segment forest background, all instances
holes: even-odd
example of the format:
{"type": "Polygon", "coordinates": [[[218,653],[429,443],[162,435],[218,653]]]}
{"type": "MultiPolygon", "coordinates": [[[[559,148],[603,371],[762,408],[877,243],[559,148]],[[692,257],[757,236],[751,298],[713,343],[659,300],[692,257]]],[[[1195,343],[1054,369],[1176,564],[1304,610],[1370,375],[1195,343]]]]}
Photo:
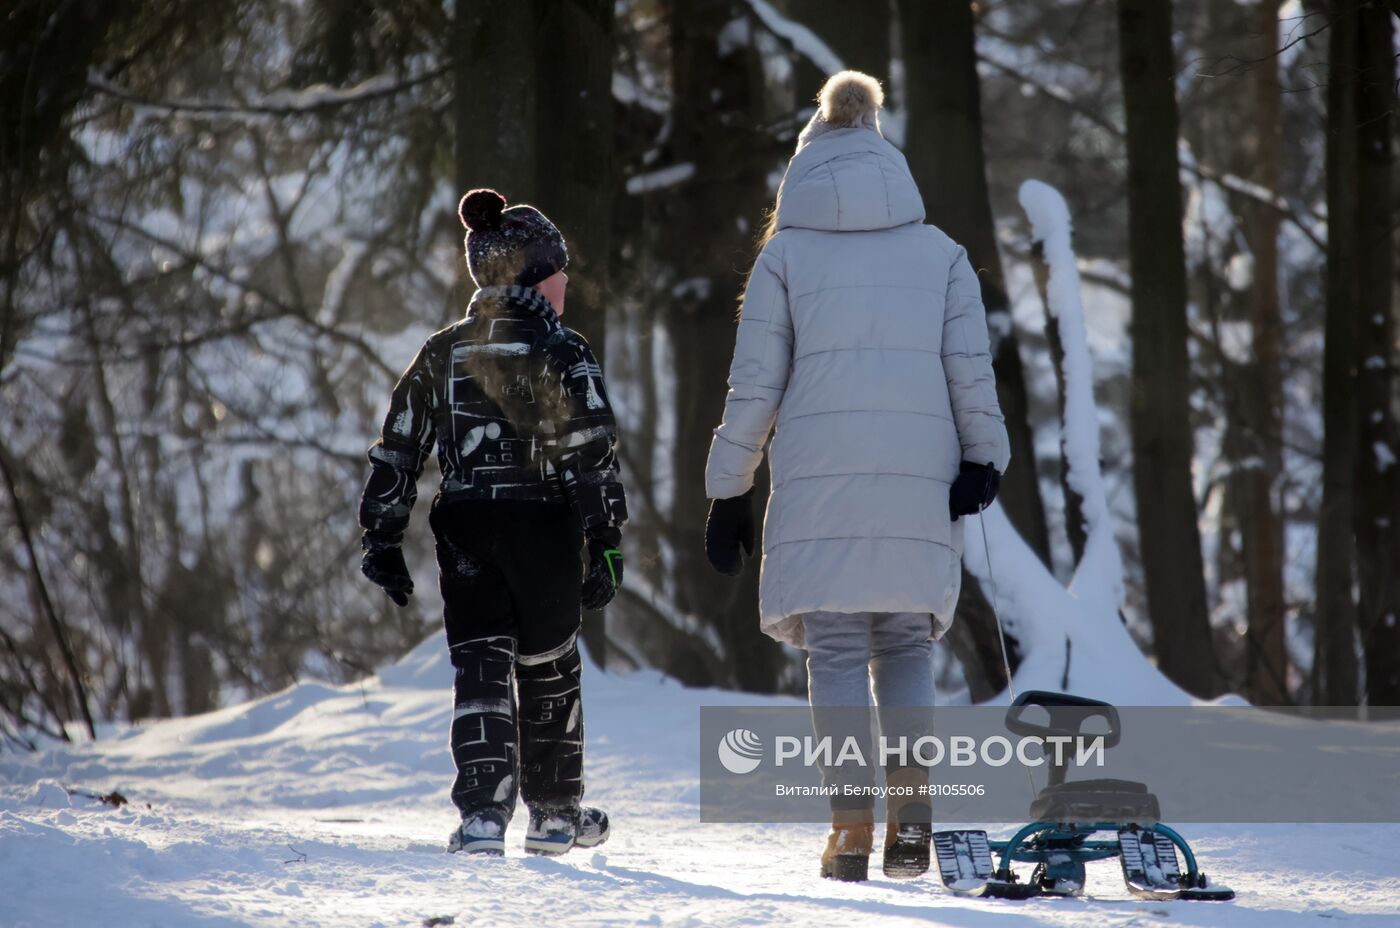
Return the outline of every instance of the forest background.
{"type": "MultiPolygon", "coordinates": [[[[1396,429],[1396,20],[1395,0],[871,0],[120,0],[18,0],[0,25],[0,732],[20,746],[40,731],[61,738],[101,721],[194,713],[278,689],[306,675],[353,680],[431,635],[440,622],[424,505],[408,541],[419,594],[401,610],[358,575],[357,500],[390,386],[426,335],[461,315],[471,292],[455,205],[464,189],[490,185],[546,211],[571,242],[569,322],[598,349],[619,415],[629,507],[626,586],[608,612],[585,617],[585,646],[605,668],[654,667],[686,683],[773,693],[804,689],[803,657],[758,632],[756,562],[735,582],[714,574],[703,557],[703,463],[723,402],[739,292],[783,168],[825,76],[847,66],[877,75],[888,88],[884,133],[906,152],[932,221],[966,246],[980,275],[1013,455],[1000,503],[1029,549],[1067,584],[1085,550],[1083,507],[1063,463],[1064,347],[1044,308],[1045,264],[1016,196],[1027,178],[1056,186],[1071,207],[1094,372],[1103,473],[1126,572],[1121,617],[1139,647],[1173,682],[1200,698],[1233,691],[1258,704],[1400,705],[1400,470],[1396,429]]],[[[969,573],[949,646],[935,649],[940,688],[949,699],[986,699],[1006,683],[986,594],[969,573]]]]}

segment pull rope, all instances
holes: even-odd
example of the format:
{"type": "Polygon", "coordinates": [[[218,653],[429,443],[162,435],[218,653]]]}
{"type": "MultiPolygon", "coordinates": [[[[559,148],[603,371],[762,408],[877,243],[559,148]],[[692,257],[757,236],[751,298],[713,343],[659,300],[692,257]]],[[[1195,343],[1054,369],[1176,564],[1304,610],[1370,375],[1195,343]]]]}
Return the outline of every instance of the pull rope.
{"type": "MultiPolygon", "coordinates": [[[[1002,620],[1000,616],[988,539],[983,511],[978,509],[979,526],[982,535],[987,568],[988,585],[991,593],[990,600],[997,628],[1003,665],[1006,675],[1008,690],[1012,704],[1016,701],[1017,697],[1002,620]]],[[[1024,766],[1032,798],[1036,796],[1037,792],[1033,776],[1029,767],[1024,766]]]]}
{"type": "Polygon", "coordinates": [[[999,638],[1001,655],[1011,702],[1015,702],[1017,695],[1013,680],[1013,676],[1009,661],[1009,655],[1003,626],[998,607],[996,589],[996,583],[994,578],[991,557],[983,512],[980,508],[978,512],[979,525],[983,539],[989,585],[991,589],[991,602],[999,638]]]}

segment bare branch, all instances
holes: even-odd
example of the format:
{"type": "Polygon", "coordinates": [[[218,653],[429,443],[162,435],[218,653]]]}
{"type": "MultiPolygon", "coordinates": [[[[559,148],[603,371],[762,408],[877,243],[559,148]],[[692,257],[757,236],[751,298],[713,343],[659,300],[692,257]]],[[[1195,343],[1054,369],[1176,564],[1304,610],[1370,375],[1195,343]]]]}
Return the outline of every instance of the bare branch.
{"type": "MultiPolygon", "coordinates": [[[[118,217],[112,217],[82,209],[84,213],[96,220],[130,232],[171,251],[186,262],[202,268],[221,280],[257,297],[277,311],[255,319],[247,325],[279,318],[289,318],[320,335],[351,345],[360,351],[371,364],[392,380],[397,379],[398,372],[385,362],[363,337],[341,331],[311,318],[285,302],[272,292],[238,278],[231,272],[203,255],[118,217]]],[[[207,335],[198,335],[177,341],[179,345],[188,346],[209,340],[207,335]]]]}
{"type": "MultiPolygon", "coordinates": [[[[1319,216],[1303,216],[1292,206],[1271,191],[1263,191],[1237,177],[1192,161],[1183,161],[1182,168],[1202,180],[1213,182],[1231,192],[1261,204],[1279,213],[1282,218],[1292,224],[1320,251],[1325,250],[1325,243],[1314,229],[1314,224],[1323,222],[1319,216]]],[[[1084,106],[1068,94],[1048,86],[1013,65],[979,54],[978,60],[998,71],[1034,89],[1043,95],[1089,120],[1094,124],[1120,138],[1125,138],[1125,131],[1121,126],[1088,107],[1084,106]]]]}
{"type": "Polygon", "coordinates": [[[450,72],[453,64],[449,61],[413,77],[399,80],[389,75],[380,75],[346,88],[315,85],[307,88],[282,90],[261,98],[248,101],[212,101],[189,99],[160,100],[146,97],[94,75],[88,76],[88,87],[96,93],[119,100],[129,105],[161,110],[172,114],[199,115],[214,117],[243,118],[267,116],[287,116],[324,113],[348,106],[387,98],[432,81],[450,72]]]}
{"type": "Polygon", "coordinates": [[[46,585],[26,513],[10,468],[8,449],[0,442],[0,475],[3,479],[9,495],[19,531],[29,559],[31,576],[49,624],[62,653],[89,737],[96,741],[95,727],[81,670],[66,628],[58,615],[46,585]]]}

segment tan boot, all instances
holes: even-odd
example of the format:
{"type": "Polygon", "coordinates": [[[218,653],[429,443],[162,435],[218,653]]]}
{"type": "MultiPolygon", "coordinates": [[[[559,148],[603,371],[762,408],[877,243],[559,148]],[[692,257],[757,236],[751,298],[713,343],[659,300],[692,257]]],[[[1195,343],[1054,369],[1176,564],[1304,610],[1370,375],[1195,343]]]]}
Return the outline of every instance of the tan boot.
{"type": "Polygon", "coordinates": [[[916,794],[912,797],[891,797],[888,804],[888,816],[882,863],[882,870],[885,876],[895,879],[913,879],[929,870],[932,829],[929,823],[929,801],[927,797],[918,795],[918,787],[928,785],[928,771],[921,768],[891,769],[887,774],[887,783],[891,788],[908,787],[916,794]]]}
{"type": "Polygon", "coordinates": [[[865,881],[868,877],[868,861],[873,848],[874,824],[870,812],[867,810],[853,813],[834,813],[832,829],[828,836],[826,846],[821,858],[821,877],[843,881],[865,881]]]}

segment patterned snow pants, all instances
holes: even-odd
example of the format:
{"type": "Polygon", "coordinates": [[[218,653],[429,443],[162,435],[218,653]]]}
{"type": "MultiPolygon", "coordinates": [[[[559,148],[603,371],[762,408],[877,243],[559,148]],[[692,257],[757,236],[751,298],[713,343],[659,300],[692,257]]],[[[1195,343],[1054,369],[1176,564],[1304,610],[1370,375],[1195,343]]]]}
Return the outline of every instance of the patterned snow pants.
{"type": "Polygon", "coordinates": [[[430,520],[436,539],[445,627],[455,676],[455,706],[449,737],[457,772],[451,797],[462,814],[496,805],[508,816],[513,812],[518,791],[530,808],[576,805],[582,797],[583,727],[580,693],[580,659],[576,642],[581,620],[581,533],[572,510],[565,504],[518,501],[435,501],[430,520]]]}

